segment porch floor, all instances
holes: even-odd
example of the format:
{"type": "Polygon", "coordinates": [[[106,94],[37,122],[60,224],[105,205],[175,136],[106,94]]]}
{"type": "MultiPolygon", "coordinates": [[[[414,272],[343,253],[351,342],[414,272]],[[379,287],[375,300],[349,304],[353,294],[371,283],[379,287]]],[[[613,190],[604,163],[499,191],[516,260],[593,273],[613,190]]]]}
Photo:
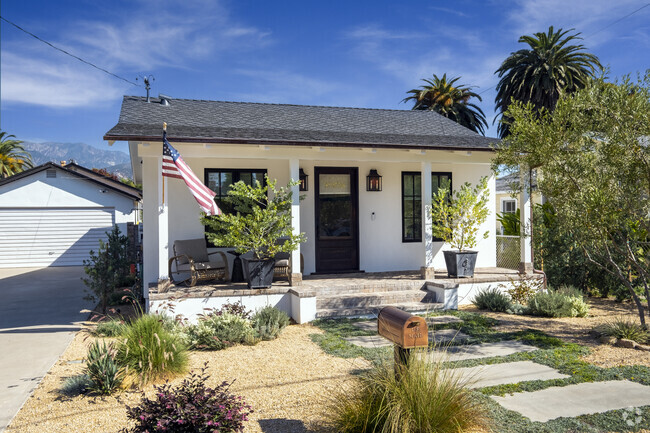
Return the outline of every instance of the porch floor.
{"type": "MultiPolygon", "coordinates": [[[[461,284],[496,282],[506,282],[532,276],[530,275],[522,276],[517,270],[493,267],[476,268],[474,278],[448,278],[446,271],[436,270],[434,281],[422,279],[419,271],[360,272],[356,273],[304,275],[301,286],[291,286],[287,280],[275,280],[272,287],[268,289],[249,289],[245,283],[220,282],[216,281],[189,287],[182,285],[174,285],[163,291],[159,291],[154,288],[150,288],[150,297],[157,300],[184,297],[237,296],[263,294],[285,293],[291,290],[299,293],[303,296],[316,296],[334,292],[353,292],[365,288],[372,290],[387,288],[394,290],[411,290],[424,288],[428,284],[446,288],[461,284]]],[[[532,277],[541,277],[536,274],[532,277]]]]}

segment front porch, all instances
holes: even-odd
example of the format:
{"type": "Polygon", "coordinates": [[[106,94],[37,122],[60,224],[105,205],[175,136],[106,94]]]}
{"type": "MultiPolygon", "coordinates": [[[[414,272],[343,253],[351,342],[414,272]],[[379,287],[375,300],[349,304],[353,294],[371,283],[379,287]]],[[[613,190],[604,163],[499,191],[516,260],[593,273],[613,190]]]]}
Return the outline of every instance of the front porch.
{"type": "Polygon", "coordinates": [[[381,308],[390,305],[409,311],[418,313],[440,309],[457,309],[459,305],[469,304],[478,290],[492,287],[506,290],[512,287],[513,282],[526,278],[542,279],[541,275],[521,274],[511,269],[490,267],[476,269],[474,278],[447,278],[446,272],[436,271],[434,279],[422,279],[419,271],[378,272],[303,276],[302,286],[290,286],[287,281],[276,281],[270,289],[248,289],[246,283],[212,283],[192,287],[172,286],[163,292],[150,289],[150,310],[154,311],[162,309],[165,304],[171,302],[175,304],[175,313],[191,319],[209,308],[219,309],[223,304],[240,301],[249,309],[254,310],[270,304],[288,313],[297,323],[305,323],[317,318],[375,316],[381,308]]]}

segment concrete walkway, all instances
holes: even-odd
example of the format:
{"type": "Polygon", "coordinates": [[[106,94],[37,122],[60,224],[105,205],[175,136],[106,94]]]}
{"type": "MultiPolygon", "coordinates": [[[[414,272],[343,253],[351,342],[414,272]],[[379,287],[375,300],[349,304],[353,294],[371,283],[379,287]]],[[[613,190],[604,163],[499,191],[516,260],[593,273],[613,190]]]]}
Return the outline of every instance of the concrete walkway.
{"type": "Polygon", "coordinates": [[[9,269],[0,269],[0,347],[2,351],[0,358],[0,433],[4,430],[43,377],[70,343],[79,327],[78,322],[85,320],[89,314],[81,314],[80,310],[91,307],[90,303],[84,300],[83,284],[80,279],[84,275],[82,267],[54,267],[37,269],[31,268],[9,269]]]}

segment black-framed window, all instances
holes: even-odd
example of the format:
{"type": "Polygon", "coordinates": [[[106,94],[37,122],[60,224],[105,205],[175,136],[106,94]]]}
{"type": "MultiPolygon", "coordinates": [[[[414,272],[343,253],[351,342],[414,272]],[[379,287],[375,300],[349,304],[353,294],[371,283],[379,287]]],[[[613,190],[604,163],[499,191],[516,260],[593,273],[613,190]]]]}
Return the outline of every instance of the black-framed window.
{"type": "MultiPolygon", "coordinates": [[[[223,213],[230,213],[234,211],[234,206],[224,200],[227,196],[231,185],[241,181],[248,185],[254,185],[255,181],[259,181],[264,186],[266,182],[265,177],[267,170],[263,169],[215,169],[210,168],[205,169],[204,178],[205,185],[213,191],[216,192],[215,201],[223,213]]],[[[207,240],[207,233],[214,230],[204,225],[206,236],[206,240],[209,246],[213,245],[207,240]]]]}
{"type": "MultiPolygon", "coordinates": [[[[402,172],[402,242],[422,242],[422,213],[421,172],[402,172]]],[[[452,191],[452,172],[431,172],[432,192],[434,195],[441,186],[448,186],[450,191],[452,191]]],[[[440,238],[434,238],[433,241],[440,241],[440,238]]]]}
{"type": "Polygon", "coordinates": [[[233,206],[224,200],[231,186],[239,181],[243,181],[246,185],[253,186],[257,180],[263,185],[265,185],[265,176],[268,170],[262,169],[210,169],[205,169],[205,183],[212,191],[216,192],[215,201],[220,209],[225,213],[229,213],[233,211],[233,206]]]}
{"type": "Polygon", "coordinates": [[[420,242],[422,239],[422,220],[421,216],[422,212],[421,176],[421,172],[402,172],[402,242],[420,242]]]}
{"type": "MultiPolygon", "coordinates": [[[[447,187],[450,195],[453,190],[452,181],[452,172],[432,172],[431,176],[432,180],[432,194],[436,194],[441,187],[447,187]]],[[[431,241],[437,242],[441,242],[442,240],[441,238],[433,237],[431,241]]]]}

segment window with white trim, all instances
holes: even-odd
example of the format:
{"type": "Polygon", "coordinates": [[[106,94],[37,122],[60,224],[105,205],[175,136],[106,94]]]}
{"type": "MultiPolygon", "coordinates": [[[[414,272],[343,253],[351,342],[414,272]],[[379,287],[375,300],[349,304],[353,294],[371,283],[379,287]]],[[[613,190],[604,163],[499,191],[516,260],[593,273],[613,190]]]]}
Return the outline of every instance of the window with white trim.
{"type": "Polygon", "coordinates": [[[506,200],[502,200],[502,213],[512,213],[512,214],[516,213],[517,203],[518,202],[514,199],[508,199],[506,200]]]}

